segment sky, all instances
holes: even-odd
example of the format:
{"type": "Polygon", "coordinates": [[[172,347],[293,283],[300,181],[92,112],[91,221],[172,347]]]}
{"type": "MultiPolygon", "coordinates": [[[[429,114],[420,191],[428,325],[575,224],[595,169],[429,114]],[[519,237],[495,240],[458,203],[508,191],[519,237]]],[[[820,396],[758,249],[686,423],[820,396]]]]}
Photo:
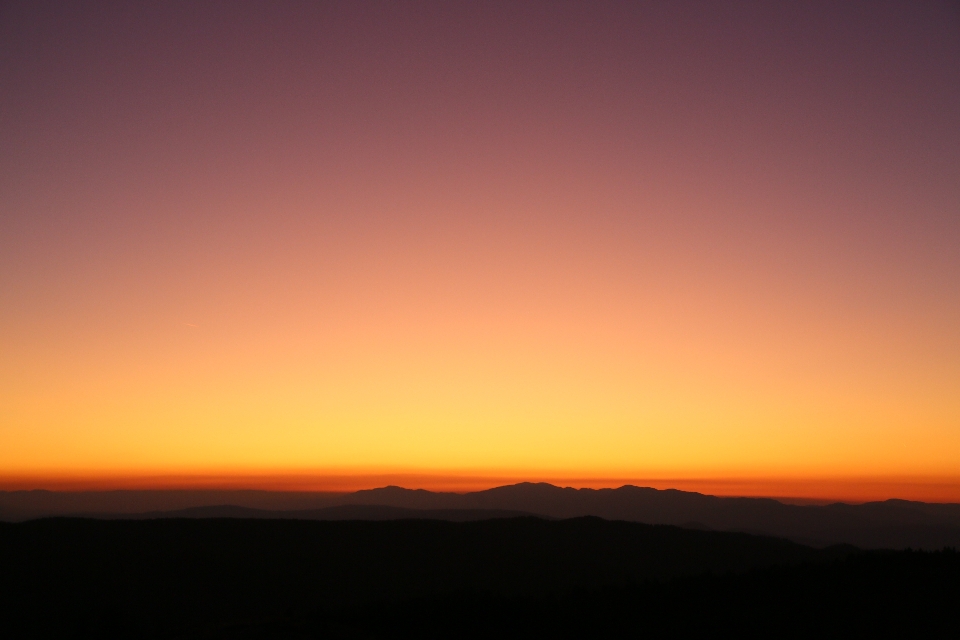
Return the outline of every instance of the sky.
{"type": "Polygon", "coordinates": [[[0,16],[0,487],[204,485],[343,487],[400,478],[428,488],[540,479],[612,487],[633,480],[741,494],[844,495],[960,500],[960,8],[949,2],[435,2],[165,2],[2,3],[0,16]]]}

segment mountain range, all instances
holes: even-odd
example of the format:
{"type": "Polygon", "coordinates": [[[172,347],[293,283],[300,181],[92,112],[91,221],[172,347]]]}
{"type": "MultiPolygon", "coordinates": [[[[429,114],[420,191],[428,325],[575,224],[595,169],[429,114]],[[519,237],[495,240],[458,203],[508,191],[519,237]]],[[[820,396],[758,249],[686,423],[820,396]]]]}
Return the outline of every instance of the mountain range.
{"type": "Polygon", "coordinates": [[[960,504],[938,504],[896,500],[858,504],[798,505],[767,498],[731,498],[674,490],[662,490],[628,485],[613,489],[579,489],[559,487],[544,483],[522,483],[462,494],[409,489],[393,486],[342,494],[250,491],[132,491],[76,492],[27,491],[0,492],[0,520],[21,521],[41,517],[71,515],[100,518],[196,518],[219,517],[304,519],[309,520],[369,520],[424,519],[464,521],[532,515],[555,520],[589,516],[650,524],[666,524],[705,530],[745,532],[779,537],[818,547],[849,543],[862,548],[931,549],[960,546],[960,504]]]}

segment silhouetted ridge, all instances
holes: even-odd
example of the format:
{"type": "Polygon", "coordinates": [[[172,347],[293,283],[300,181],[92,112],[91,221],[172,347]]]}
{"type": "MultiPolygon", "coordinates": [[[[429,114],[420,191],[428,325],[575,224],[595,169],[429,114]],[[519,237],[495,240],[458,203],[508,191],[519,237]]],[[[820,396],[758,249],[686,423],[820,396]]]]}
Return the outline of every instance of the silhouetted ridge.
{"type": "Polygon", "coordinates": [[[226,505],[270,511],[274,514],[250,514],[246,517],[338,519],[336,508],[356,507],[351,518],[376,519],[419,517],[457,520],[530,514],[551,518],[595,516],[607,519],[682,526],[692,522],[699,528],[721,531],[742,531],[776,536],[818,546],[846,543],[868,548],[911,548],[938,549],[947,546],[960,546],[960,504],[930,504],[900,500],[851,505],[840,503],[822,506],[784,504],[776,500],[761,498],[724,498],[676,490],[659,490],[628,485],[615,489],[583,489],[563,488],[544,483],[523,483],[463,494],[404,489],[394,486],[343,494],[276,493],[251,491],[95,492],[73,494],[52,492],[0,492],[0,519],[23,520],[38,516],[80,514],[113,518],[124,514],[149,513],[151,517],[161,517],[183,509],[226,505]],[[430,513],[411,514],[402,510],[418,510],[430,513]],[[365,513],[361,506],[380,508],[365,513]],[[324,516],[323,509],[335,509],[324,516]]]}
{"type": "Polygon", "coordinates": [[[557,518],[567,518],[591,515],[609,519],[681,526],[692,522],[712,530],[741,531],[782,537],[817,546],[845,543],[871,548],[916,548],[937,549],[947,546],[960,546],[960,504],[930,504],[900,500],[851,505],[839,503],[823,506],[787,504],[768,498],[725,498],[675,490],[659,490],[628,485],[614,489],[585,489],[563,488],[544,483],[521,483],[465,494],[376,489],[353,494],[354,499],[411,508],[461,507],[466,508],[498,508],[529,512],[557,518]]]}

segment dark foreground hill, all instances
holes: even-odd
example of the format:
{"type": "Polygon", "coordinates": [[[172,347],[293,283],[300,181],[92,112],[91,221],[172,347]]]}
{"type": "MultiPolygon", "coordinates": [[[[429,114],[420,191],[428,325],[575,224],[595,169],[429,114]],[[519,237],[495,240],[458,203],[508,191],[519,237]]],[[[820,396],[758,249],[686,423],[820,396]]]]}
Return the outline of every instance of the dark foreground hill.
{"type": "Polygon", "coordinates": [[[862,548],[914,548],[935,550],[948,546],[960,546],[960,504],[933,504],[896,500],[863,504],[796,505],[765,498],[726,498],[673,490],[659,490],[628,485],[615,489],[583,489],[563,488],[543,483],[524,483],[462,494],[388,487],[346,494],[249,491],[136,491],[68,492],[32,491],[0,492],[0,520],[17,521],[53,515],[81,515],[89,517],[220,517],[377,520],[398,518],[421,517],[458,521],[530,514],[559,519],[587,516],[724,531],[739,531],[782,537],[815,546],[849,543],[862,548]]]}
{"type": "Polygon", "coordinates": [[[646,633],[657,637],[733,628],[769,634],[789,620],[791,629],[819,630],[789,618],[800,615],[813,625],[832,618],[839,624],[901,625],[919,615],[924,625],[950,621],[960,590],[960,564],[955,553],[861,553],[849,547],[816,549],[774,538],[583,518],[560,521],[520,518],[457,523],[425,520],[315,522],[294,520],[202,519],[113,520],[51,519],[0,525],[0,630],[7,637],[265,638],[284,637],[570,637],[646,633]]]}

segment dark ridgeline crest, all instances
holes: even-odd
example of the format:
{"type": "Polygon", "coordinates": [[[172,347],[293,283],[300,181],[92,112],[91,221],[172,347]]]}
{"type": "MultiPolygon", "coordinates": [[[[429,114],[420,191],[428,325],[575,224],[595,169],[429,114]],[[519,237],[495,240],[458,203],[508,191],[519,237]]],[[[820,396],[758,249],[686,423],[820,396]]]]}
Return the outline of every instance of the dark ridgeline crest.
{"type": "Polygon", "coordinates": [[[615,489],[584,489],[562,488],[544,483],[522,483],[463,494],[406,489],[393,486],[344,494],[252,491],[121,491],[68,493],[40,491],[0,492],[0,519],[15,521],[50,515],[81,515],[93,517],[227,517],[332,520],[353,519],[376,520],[422,518],[461,521],[529,514],[558,519],[584,516],[721,531],[741,531],[776,536],[811,545],[852,544],[864,548],[897,548],[937,549],[947,546],[960,546],[960,504],[935,504],[898,500],[862,504],[796,505],[765,498],[726,498],[676,490],[659,490],[628,485],[615,489]]]}

